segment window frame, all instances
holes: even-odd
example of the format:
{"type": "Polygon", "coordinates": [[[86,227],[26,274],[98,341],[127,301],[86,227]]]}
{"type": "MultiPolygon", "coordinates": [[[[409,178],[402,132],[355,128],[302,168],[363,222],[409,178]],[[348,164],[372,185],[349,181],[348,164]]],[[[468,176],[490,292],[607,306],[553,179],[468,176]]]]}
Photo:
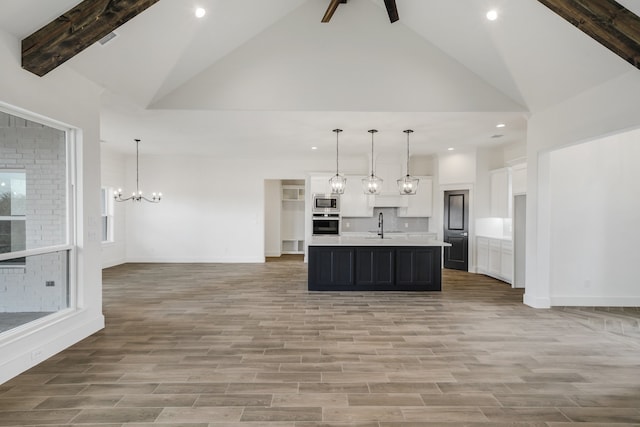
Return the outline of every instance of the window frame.
{"type": "MultiPolygon", "coordinates": [[[[21,257],[19,258],[13,258],[10,260],[4,260],[0,261],[0,268],[24,268],[26,265],[26,257],[21,257]],[[16,260],[13,262],[9,261],[16,260]]],[[[24,221],[26,226],[26,214],[22,215],[15,215],[4,216],[0,215],[0,221],[24,221]]],[[[26,169],[6,168],[0,168],[0,172],[7,173],[22,173],[26,179],[26,169]]],[[[15,253],[16,251],[10,252],[5,253],[15,253]]],[[[25,242],[25,248],[26,246],[26,240],[25,242]]]]}
{"type": "MultiPolygon", "coordinates": [[[[10,115],[62,131],[65,135],[65,159],[66,165],[65,176],[66,206],[66,234],[64,243],[57,245],[45,246],[40,248],[4,253],[0,254],[0,261],[22,258],[39,255],[51,254],[67,250],[68,285],[67,294],[67,308],[59,312],[77,311],[79,303],[77,281],[78,255],[76,238],[79,225],[76,220],[76,213],[78,208],[77,197],[78,178],[77,170],[81,152],[78,148],[78,141],[80,137],[80,130],[71,126],[6,104],[0,102],[0,111],[10,115]]],[[[5,265],[7,268],[16,266],[5,265]]],[[[27,268],[23,264],[20,268],[27,268]]],[[[10,331],[0,334],[4,335],[10,331]]]]}

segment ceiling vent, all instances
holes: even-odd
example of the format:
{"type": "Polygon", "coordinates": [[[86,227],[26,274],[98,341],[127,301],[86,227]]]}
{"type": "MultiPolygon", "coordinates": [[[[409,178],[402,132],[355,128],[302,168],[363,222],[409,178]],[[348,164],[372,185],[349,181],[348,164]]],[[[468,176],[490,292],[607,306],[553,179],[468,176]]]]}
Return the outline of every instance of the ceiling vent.
{"type": "Polygon", "coordinates": [[[112,40],[117,37],[117,34],[115,32],[111,32],[105,36],[98,41],[100,44],[100,45],[104,46],[105,45],[112,40]]]}

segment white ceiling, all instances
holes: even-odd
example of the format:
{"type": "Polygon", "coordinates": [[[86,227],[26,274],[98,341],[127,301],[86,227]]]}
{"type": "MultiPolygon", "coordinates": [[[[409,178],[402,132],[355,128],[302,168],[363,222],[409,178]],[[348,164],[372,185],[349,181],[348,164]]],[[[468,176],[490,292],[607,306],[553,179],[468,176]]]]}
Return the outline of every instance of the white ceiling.
{"type": "MultiPolygon", "coordinates": [[[[413,128],[412,153],[433,154],[451,147],[485,146],[523,141],[526,137],[526,118],[530,112],[539,111],[622,74],[638,71],[534,0],[397,0],[400,21],[390,25],[383,4],[377,0],[352,0],[340,6],[329,24],[319,23],[329,0],[162,0],[115,31],[119,36],[104,46],[96,44],[64,64],[104,87],[101,135],[105,145],[115,150],[133,152],[133,138],[142,138],[145,152],[266,156],[309,152],[312,145],[322,150],[334,150],[335,137],[330,129],[342,127],[341,151],[356,153],[366,150],[371,137],[365,130],[377,127],[376,148],[394,151],[405,139],[402,129],[413,128]],[[491,7],[501,12],[498,21],[490,22],[483,16],[491,7]],[[197,5],[207,8],[207,15],[199,21],[192,13],[197,5]],[[494,127],[501,121],[508,125],[501,130],[494,127]]],[[[2,0],[0,27],[21,39],[73,6],[79,0],[2,0]]],[[[640,13],[638,0],[619,1],[636,13],[640,13]]]]}

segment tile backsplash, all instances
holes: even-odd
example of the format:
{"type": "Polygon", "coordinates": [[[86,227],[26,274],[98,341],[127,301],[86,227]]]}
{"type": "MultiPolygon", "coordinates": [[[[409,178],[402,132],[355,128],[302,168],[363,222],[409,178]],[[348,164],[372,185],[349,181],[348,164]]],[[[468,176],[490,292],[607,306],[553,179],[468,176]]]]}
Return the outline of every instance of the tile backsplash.
{"type": "Polygon", "coordinates": [[[369,218],[353,217],[342,217],[342,232],[368,232],[372,231],[376,232],[378,228],[378,214],[382,211],[384,219],[384,230],[387,232],[397,231],[402,232],[429,232],[429,218],[411,218],[397,217],[397,208],[393,207],[386,207],[382,208],[374,208],[373,217],[369,218]]]}

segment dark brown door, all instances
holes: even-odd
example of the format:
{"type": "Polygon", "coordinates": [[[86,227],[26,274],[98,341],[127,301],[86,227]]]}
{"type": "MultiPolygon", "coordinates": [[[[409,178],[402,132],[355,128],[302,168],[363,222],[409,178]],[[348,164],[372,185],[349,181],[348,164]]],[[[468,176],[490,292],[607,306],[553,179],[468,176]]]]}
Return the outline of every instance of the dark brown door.
{"type": "Polygon", "coordinates": [[[444,248],[444,267],[457,270],[468,271],[468,230],[469,194],[468,190],[458,190],[444,192],[444,241],[452,245],[444,248]]]}

